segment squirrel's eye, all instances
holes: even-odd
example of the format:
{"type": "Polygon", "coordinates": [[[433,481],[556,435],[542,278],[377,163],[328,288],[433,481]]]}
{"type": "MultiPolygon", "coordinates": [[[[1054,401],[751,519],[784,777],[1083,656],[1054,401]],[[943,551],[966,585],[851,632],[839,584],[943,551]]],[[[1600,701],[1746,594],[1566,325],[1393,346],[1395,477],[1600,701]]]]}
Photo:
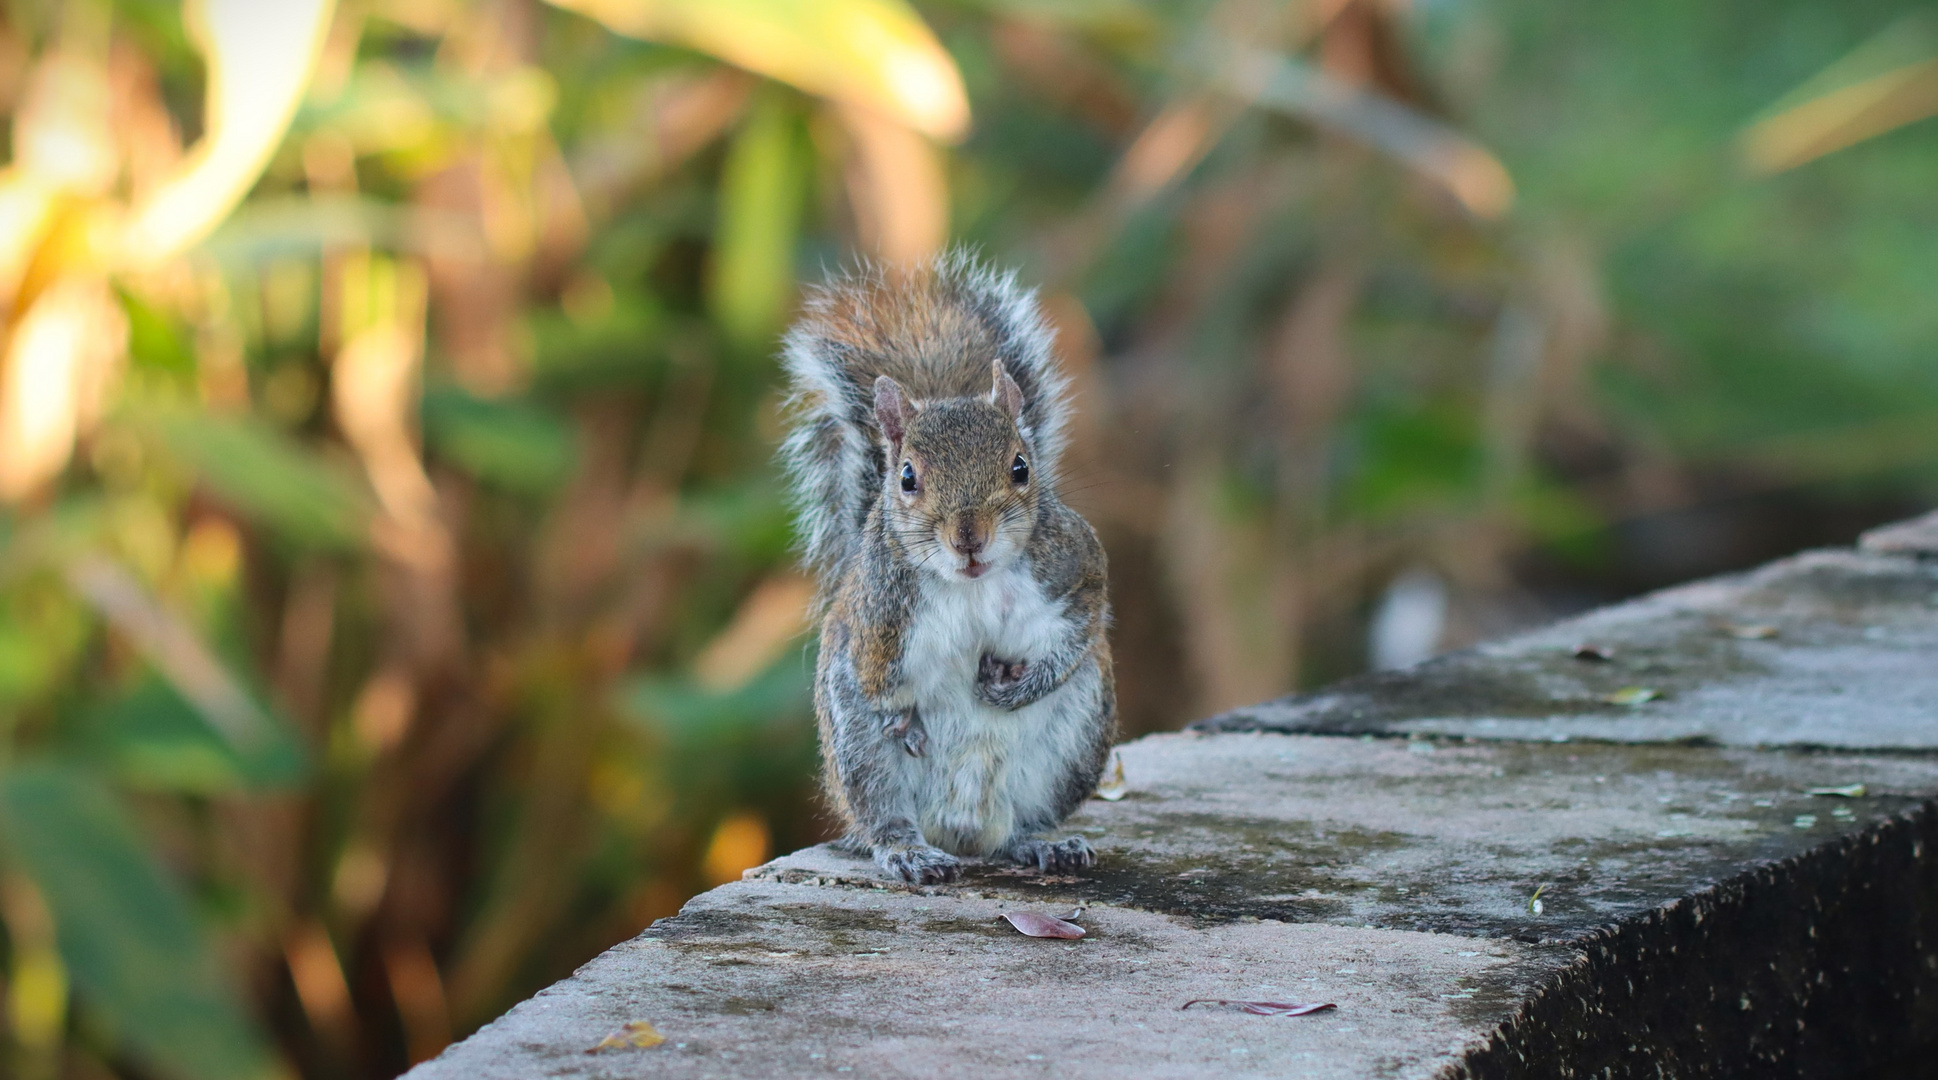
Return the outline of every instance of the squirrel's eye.
{"type": "Polygon", "coordinates": [[[915,492],[917,488],[916,476],[911,463],[904,462],[900,475],[901,491],[911,493],[915,492]]]}
{"type": "Polygon", "coordinates": [[[1010,467],[1010,476],[1013,482],[1018,485],[1026,484],[1029,478],[1029,466],[1019,453],[1014,459],[1010,467]]]}

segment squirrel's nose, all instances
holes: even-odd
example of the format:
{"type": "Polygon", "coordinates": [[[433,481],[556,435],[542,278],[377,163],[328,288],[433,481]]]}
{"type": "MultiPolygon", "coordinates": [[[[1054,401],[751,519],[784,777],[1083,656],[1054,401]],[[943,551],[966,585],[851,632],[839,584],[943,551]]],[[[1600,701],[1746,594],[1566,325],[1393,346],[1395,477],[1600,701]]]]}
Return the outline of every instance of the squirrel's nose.
{"type": "Polygon", "coordinates": [[[952,545],[959,554],[972,557],[980,553],[985,545],[985,540],[972,517],[965,516],[958,521],[952,545]]]}

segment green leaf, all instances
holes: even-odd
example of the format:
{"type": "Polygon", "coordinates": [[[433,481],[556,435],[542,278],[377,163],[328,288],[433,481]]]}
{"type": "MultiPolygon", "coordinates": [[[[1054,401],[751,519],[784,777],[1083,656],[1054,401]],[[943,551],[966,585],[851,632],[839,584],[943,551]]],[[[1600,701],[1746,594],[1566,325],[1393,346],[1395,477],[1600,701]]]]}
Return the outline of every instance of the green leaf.
{"type": "Polygon", "coordinates": [[[252,418],[157,410],[139,416],[136,421],[157,433],[165,447],[238,512],[270,528],[301,546],[351,550],[363,544],[370,507],[362,485],[348,472],[270,426],[252,418]]]}
{"type": "Polygon", "coordinates": [[[186,382],[193,379],[197,367],[194,353],[176,325],[165,315],[132,293],[120,289],[118,295],[127,318],[129,330],[128,351],[130,359],[137,368],[153,370],[174,379],[186,382]]]}
{"type": "Polygon", "coordinates": [[[0,712],[47,692],[69,675],[73,664],[90,639],[91,622],[82,608],[46,589],[30,587],[0,599],[0,712]]]}
{"type": "Polygon", "coordinates": [[[237,1002],[180,889],[150,856],[111,793],[83,772],[58,766],[29,765],[0,777],[0,826],[8,850],[43,892],[55,919],[60,950],[81,1001],[102,1015],[133,1051],[165,1075],[196,1080],[242,1080],[266,1075],[270,1068],[264,1042],[237,1002]]]}
{"type": "Polygon", "coordinates": [[[765,347],[780,324],[792,292],[795,248],[798,237],[809,163],[798,118],[782,97],[770,92],[754,108],[727,155],[721,183],[719,221],[714,249],[709,297],[713,315],[733,344],[748,349],[765,347]]]}
{"type": "MultiPolygon", "coordinates": [[[[111,762],[117,774],[132,786],[143,789],[201,794],[290,787],[305,778],[308,766],[304,749],[286,723],[272,720],[261,727],[259,737],[241,749],[209,724],[208,720],[164,680],[152,676],[139,682],[132,690],[93,710],[85,720],[87,746],[111,762]]],[[[263,717],[274,715],[264,708],[263,717]]]]}
{"type": "Polygon", "coordinates": [[[576,454],[571,430],[557,416],[524,402],[479,399],[451,386],[427,390],[422,407],[426,440],[435,452],[455,463],[479,479],[519,492],[542,495],[555,489],[571,472],[576,454]]]}
{"type": "Polygon", "coordinates": [[[649,297],[621,296],[602,318],[581,322],[553,309],[528,312],[524,323],[533,346],[534,387],[541,393],[556,397],[603,393],[620,386],[655,386],[667,367],[666,342],[669,327],[666,315],[649,297]]]}
{"type": "Polygon", "coordinates": [[[725,694],[709,691],[684,678],[642,676],[620,691],[621,711],[630,717],[669,732],[678,743],[733,741],[773,726],[791,724],[811,709],[810,676],[814,660],[795,650],[790,651],[743,687],[725,694]]]}

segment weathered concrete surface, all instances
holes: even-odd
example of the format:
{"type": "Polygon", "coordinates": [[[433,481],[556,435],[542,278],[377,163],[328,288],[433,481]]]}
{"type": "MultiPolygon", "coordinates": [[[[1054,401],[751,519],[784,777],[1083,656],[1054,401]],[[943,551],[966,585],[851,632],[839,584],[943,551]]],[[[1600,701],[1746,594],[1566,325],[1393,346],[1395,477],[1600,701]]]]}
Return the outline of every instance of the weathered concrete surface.
{"type": "Polygon", "coordinates": [[[995,917],[1012,903],[970,896],[803,886],[756,880],[714,891],[639,938],[614,949],[414,1075],[421,1080],[633,1076],[704,1077],[876,1076],[1243,1077],[1283,1075],[1288,1065],[1313,1078],[1428,1075],[1484,1038],[1559,960],[1516,945],[1444,935],[1253,922],[1203,925],[1131,909],[1094,907],[1081,916],[1090,936],[1075,942],[1024,938],[995,917]],[[1199,997],[1333,1001],[1339,1011],[1300,1018],[1263,1018],[1179,1005],[1199,997]],[[671,1041],[649,1050],[584,1052],[625,1022],[647,1018],[671,1041]]]}
{"type": "MultiPolygon", "coordinates": [[[[1187,734],[1149,737],[1122,750],[1132,792],[1118,804],[1095,801],[1069,823],[1100,851],[1100,863],[1082,876],[1050,877],[1003,868],[973,872],[964,887],[1006,900],[1037,902],[1043,909],[1108,904],[1206,921],[1262,919],[1454,933],[1548,944],[1576,942],[1621,919],[1714,887],[1749,866],[1773,864],[1913,810],[1938,793],[1938,760],[1671,746],[1573,745],[1337,739],[1261,735],[1197,736],[1187,734]],[[1865,784],[1864,799],[1810,796],[1807,789],[1865,784]],[[1543,914],[1532,915],[1527,901],[1543,886],[1543,914]]],[[[894,887],[872,864],[822,846],[779,859],[751,873],[774,880],[894,887]]]]}
{"type": "Polygon", "coordinates": [[[1338,734],[1432,734],[1530,740],[1706,741],[1735,746],[1794,746],[1918,750],[1938,747],[1938,562],[1849,551],[1812,552],[1752,572],[1671,589],[1506,640],[1439,658],[1413,669],[1362,676],[1315,695],[1297,696],[1225,714],[1194,726],[1207,731],[1275,731],[1338,734]],[[1626,705],[1611,698],[1633,689],[1654,691],[1654,699],[1626,705]],[[1605,650],[1608,660],[1577,658],[1583,644],[1605,650]]]}
{"type": "Polygon", "coordinates": [[[1092,872],[1058,877],[978,866],[957,886],[923,890],[884,880],[871,864],[821,847],[784,857],[702,897],[412,1073],[414,1080],[563,1076],[1422,1077],[1922,1075],[1938,1023],[1938,561],[1898,549],[1812,553],[1746,575],[1684,587],[1415,669],[1212,719],[1203,732],[1147,738],[1122,749],[1130,791],[1120,803],[1092,802],[1072,823],[1102,854],[1092,872]],[[1077,943],[1023,938],[995,917],[1017,907],[1058,913],[1080,904],[1089,936],[1077,943]],[[1338,1010],[1290,1019],[1177,1007],[1196,997],[1336,1002],[1338,1010]],[[586,1051],[630,1020],[652,1021],[669,1041],[651,1049],[586,1051]],[[1633,686],[1659,695],[1632,705],[1603,700],[1633,686]],[[1609,659],[1576,658],[1585,641],[1609,659]]]}
{"type": "Polygon", "coordinates": [[[1921,517],[1871,530],[1860,537],[1859,546],[1862,550],[1884,554],[1908,555],[1915,557],[1938,557],[1938,510],[1921,517]]]}

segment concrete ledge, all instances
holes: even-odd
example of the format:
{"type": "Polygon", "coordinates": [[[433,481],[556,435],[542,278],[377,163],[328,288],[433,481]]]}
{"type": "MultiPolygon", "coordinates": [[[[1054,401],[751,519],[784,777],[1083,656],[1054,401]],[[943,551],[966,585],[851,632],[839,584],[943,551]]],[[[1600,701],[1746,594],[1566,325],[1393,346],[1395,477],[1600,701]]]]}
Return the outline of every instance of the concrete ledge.
{"type": "Polygon", "coordinates": [[[1882,527],[1867,532],[1860,538],[1859,547],[1865,551],[1927,558],[1938,557],[1938,510],[1919,518],[1882,527]]]}
{"type": "Polygon", "coordinates": [[[1938,562],[1899,552],[1815,552],[1744,575],[1683,587],[1426,665],[1215,718],[1194,732],[1148,738],[1122,748],[1130,794],[1073,819],[1103,856],[1093,872],[1057,877],[979,866],[958,886],[922,890],[885,880],[869,863],[820,847],[788,855],[694,901],[411,1074],[417,1080],[566,1076],[1502,1077],[1919,1074],[1938,1026],[1938,562]],[[1080,905],[1087,937],[1075,942],[1023,938],[996,917],[1018,907],[1058,914],[1080,905]],[[1204,997],[1337,1003],[1338,1009],[1297,1018],[1178,1008],[1204,997]],[[587,1052],[625,1024],[644,1019],[668,1038],[661,1046],[587,1052]]]}
{"type": "Polygon", "coordinates": [[[1938,562],[1844,550],[1807,553],[1752,572],[1678,587],[1398,672],[1378,673],[1345,681],[1330,690],[1230,712],[1193,725],[1197,730],[1399,735],[1424,734],[1527,740],[1698,741],[1737,746],[1811,746],[1925,751],[1938,745],[1938,661],[1938,562]],[[1625,690],[1647,690],[1653,698],[1623,701],[1625,690]]]}

